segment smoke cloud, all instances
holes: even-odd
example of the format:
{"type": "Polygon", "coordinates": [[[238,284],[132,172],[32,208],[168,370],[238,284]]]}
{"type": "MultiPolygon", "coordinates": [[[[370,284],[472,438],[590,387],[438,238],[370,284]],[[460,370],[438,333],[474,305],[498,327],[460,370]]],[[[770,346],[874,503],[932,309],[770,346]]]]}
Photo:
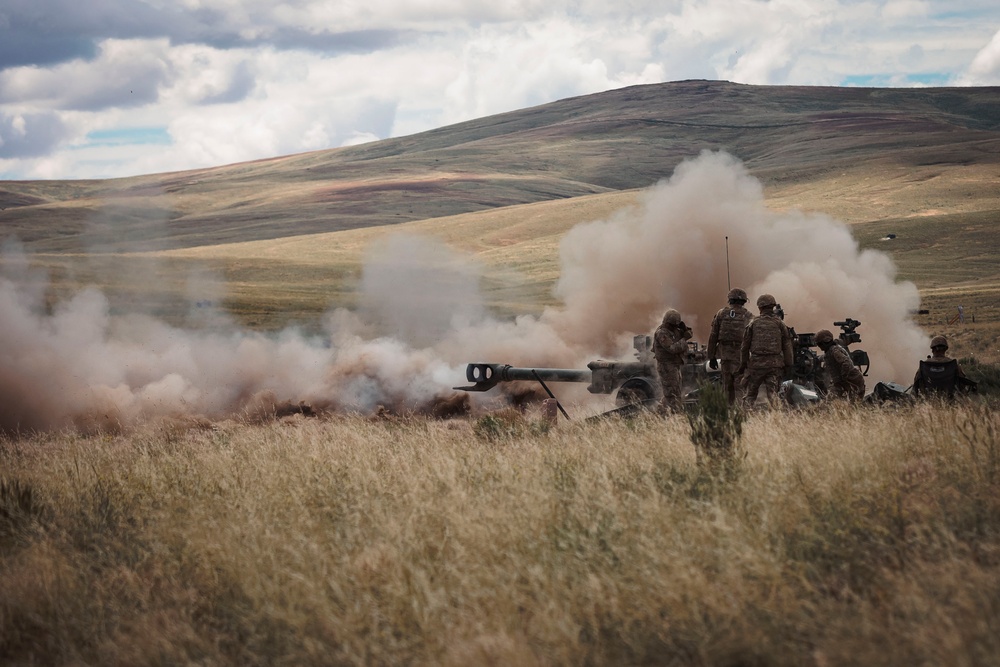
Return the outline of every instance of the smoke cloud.
{"type": "Polygon", "coordinates": [[[608,220],[578,225],[565,236],[561,245],[561,278],[556,289],[566,308],[546,315],[563,338],[575,345],[601,350],[613,349],[623,333],[643,332],[655,327],[667,306],[679,310],[699,340],[706,343],[713,314],[725,304],[729,284],[747,290],[752,311],[758,295],[771,293],[786,312],[785,322],[800,332],[814,332],[822,328],[837,331],[832,322],[850,317],[861,321],[862,348],[871,354],[873,373],[880,379],[905,382],[926,350],[926,337],[908,315],[920,306],[917,287],[909,282],[897,282],[895,266],[884,252],[860,249],[846,225],[825,215],[771,211],[766,207],[761,184],[734,158],[724,153],[707,152],[678,166],[672,177],[649,190],[637,208],[621,211],[608,220]]]}
{"type": "MultiPolygon", "coordinates": [[[[704,343],[713,313],[724,304],[728,282],[747,290],[753,302],[760,293],[773,293],[786,312],[786,322],[800,332],[833,329],[832,321],[851,317],[861,320],[862,347],[871,355],[873,380],[906,381],[926,347],[926,337],[908,316],[920,303],[914,284],[896,281],[895,269],[886,254],[859,249],[847,226],[826,216],[766,209],[761,184],[727,153],[706,153],[677,167],[671,178],[646,191],[639,204],[603,220],[580,224],[568,232],[560,246],[561,277],[555,289],[562,306],[503,322],[491,317],[477,288],[484,267],[434,240],[397,234],[370,248],[362,278],[359,310],[336,309],[325,318],[324,335],[312,337],[292,328],[274,336],[243,330],[221,316],[208,317],[203,328],[177,328],[142,313],[113,318],[105,295],[90,288],[51,308],[45,304],[45,276],[32,270],[18,249],[8,246],[0,282],[0,430],[10,433],[63,428],[118,430],[159,416],[252,417],[303,403],[322,409],[368,413],[380,409],[434,413],[490,397],[457,395],[450,388],[464,383],[465,363],[484,361],[530,366],[582,367],[594,357],[630,359],[632,334],[651,332],[668,306],[678,309],[704,343]]],[[[589,396],[577,386],[560,396],[583,400],[589,396]]],[[[200,295],[210,276],[194,276],[200,295]]]]}

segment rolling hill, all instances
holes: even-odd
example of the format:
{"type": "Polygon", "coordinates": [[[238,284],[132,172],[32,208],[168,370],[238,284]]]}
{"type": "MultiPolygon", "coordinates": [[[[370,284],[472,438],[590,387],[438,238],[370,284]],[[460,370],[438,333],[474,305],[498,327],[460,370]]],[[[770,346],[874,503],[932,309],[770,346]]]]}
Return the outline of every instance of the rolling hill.
{"type": "Polygon", "coordinates": [[[348,304],[366,243],[389,229],[416,229],[480,255],[490,265],[520,268],[528,278],[512,290],[497,285],[495,300],[515,310],[536,308],[547,300],[556,276],[555,250],[561,235],[576,222],[599,218],[635,198],[635,191],[670,175],[677,163],[706,149],[722,149],[738,157],[763,184],[770,207],[822,211],[855,225],[857,239],[872,246],[890,230],[921,230],[890,249],[905,276],[927,291],[965,289],[986,296],[999,284],[996,244],[1000,199],[1000,88],[885,89],[752,86],[712,81],[684,81],[614,90],[479,119],[402,138],[214,168],[101,181],[0,181],[0,223],[5,236],[15,235],[53,277],[56,291],[92,281],[107,288],[120,309],[141,302],[159,314],[178,315],[171,307],[193,267],[223,276],[229,284],[228,306],[250,326],[273,327],[290,318],[309,319],[333,303],[348,304]]]}

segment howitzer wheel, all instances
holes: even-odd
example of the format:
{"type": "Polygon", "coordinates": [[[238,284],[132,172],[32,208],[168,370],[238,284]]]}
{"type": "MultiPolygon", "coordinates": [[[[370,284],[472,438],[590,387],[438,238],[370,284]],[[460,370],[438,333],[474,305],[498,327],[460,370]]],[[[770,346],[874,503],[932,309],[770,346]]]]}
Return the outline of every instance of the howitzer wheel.
{"type": "Polygon", "coordinates": [[[640,377],[634,377],[625,381],[619,388],[616,394],[615,403],[619,407],[637,403],[642,403],[648,400],[657,398],[657,393],[656,389],[650,380],[640,377]]]}

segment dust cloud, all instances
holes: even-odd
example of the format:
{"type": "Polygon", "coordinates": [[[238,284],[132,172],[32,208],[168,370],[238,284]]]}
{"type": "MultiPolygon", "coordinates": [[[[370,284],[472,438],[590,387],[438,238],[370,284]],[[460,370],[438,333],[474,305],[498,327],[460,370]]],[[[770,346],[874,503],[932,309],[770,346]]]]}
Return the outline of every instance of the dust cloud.
{"type": "Polygon", "coordinates": [[[561,278],[556,289],[566,308],[546,316],[564,339],[575,345],[601,350],[613,349],[623,333],[642,332],[655,327],[667,306],[678,309],[699,340],[706,343],[713,314],[725,304],[729,284],[747,290],[752,312],[758,295],[770,292],[786,312],[785,322],[800,332],[814,332],[824,327],[838,333],[832,322],[850,317],[861,321],[862,346],[872,358],[872,373],[879,379],[905,382],[926,351],[927,339],[908,314],[919,307],[918,289],[911,282],[897,282],[895,266],[884,252],[860,249],[846,225],[825,215],[770,211],[765,204],[762,186],[738,160],[725,153],[705,153],[678,166],[671,178],[648,190],[639,206],[621,211],[608,220],[577,225],[565,236],[561,245],[561,278]]]}
{"type": "Polygon", "coordinates": [[[461,256],[436,240],[405,233],[397,233],[373,244],[366,255],[361,285],[361,317],[382,332],[415,347],[427,347],[453,331],[484,320],[487,312],[478,288],[483,269],[473,259],[461,256]]]}
{"type": "MultiPolygon", "coordinates": [[[[360,308],[332,310],[325,318],[323,335],[308,335],[293,328],[271,336],[242,329],[212,310],[202,327],[176,328],[145,314],[112,317],[106,296],[91,288],[53,306],[46,304],[46,279],[12,243],[6,244],[0,277],[0,430],[9,434],[51,429],[118,430],[161,416],[194,416],[212,419],[268,416],[303,405],[329,411],[370,413],[383,409],[399,413],[457,414],[490,396],[457,394],[450,388],[464,384],[465,363],[482,361],[535,366],[580,367],[597,357],[631,359],[632,334],[651,332],[667,307],[677,308],[705,343],[712,314],[723,305],[727,289],[726,236],[732,285],[745,288],[753,300],[764,291],[773,294],[786,311],[786,322],[801,332],[833,327],[831,321],[850,317],[861,320],[862,347],[871,355],[873,380],[906,381],[926,347],[926,338],[907,314],[920,305],[915,285],[896,281],[895,268],[885,254],[859,249],[845,225],[822,215],[767,210],[761,186],[738,161],[725,153],[706,153],[677,167],[672,177],[647,190],[639,204],[603,220],[578,224],[564,238],[560,247],[561,277],[555,289],[562,306],[504,321],[492,317],[477,287],[485,268],[433,239],[393,234],[369,249],[360,283],[360,308]]],[[[192,294],[204,295],[212,276],[193,276],[192,294]]],[[[224,287],[215,285],[211,302],[222,302],[224,287]]]]}

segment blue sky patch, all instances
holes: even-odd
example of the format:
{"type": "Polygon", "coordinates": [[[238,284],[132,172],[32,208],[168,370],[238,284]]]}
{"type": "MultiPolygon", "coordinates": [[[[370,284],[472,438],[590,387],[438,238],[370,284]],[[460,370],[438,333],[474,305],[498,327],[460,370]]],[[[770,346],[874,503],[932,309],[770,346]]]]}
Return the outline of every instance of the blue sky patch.
{"type": "Polygon", "coordinates": [[[948,86],[952,80],[953,75],[949,73],[932,72],[930,73],[919,73],[903,75],[882,74],[860,75],[852,75],[844,78],[841,85],[851,87],[888,87],[913,86],[948,86]]]}
{"type": "Polygon", "coordinates": [[[168,145],[172,144],[172,138],[165,127],[140,127],[138,128],[128,128],[101,130],[96,130],[87,134],[85,147],[132,145],[138,144],[151,145],[168,145]]]}

